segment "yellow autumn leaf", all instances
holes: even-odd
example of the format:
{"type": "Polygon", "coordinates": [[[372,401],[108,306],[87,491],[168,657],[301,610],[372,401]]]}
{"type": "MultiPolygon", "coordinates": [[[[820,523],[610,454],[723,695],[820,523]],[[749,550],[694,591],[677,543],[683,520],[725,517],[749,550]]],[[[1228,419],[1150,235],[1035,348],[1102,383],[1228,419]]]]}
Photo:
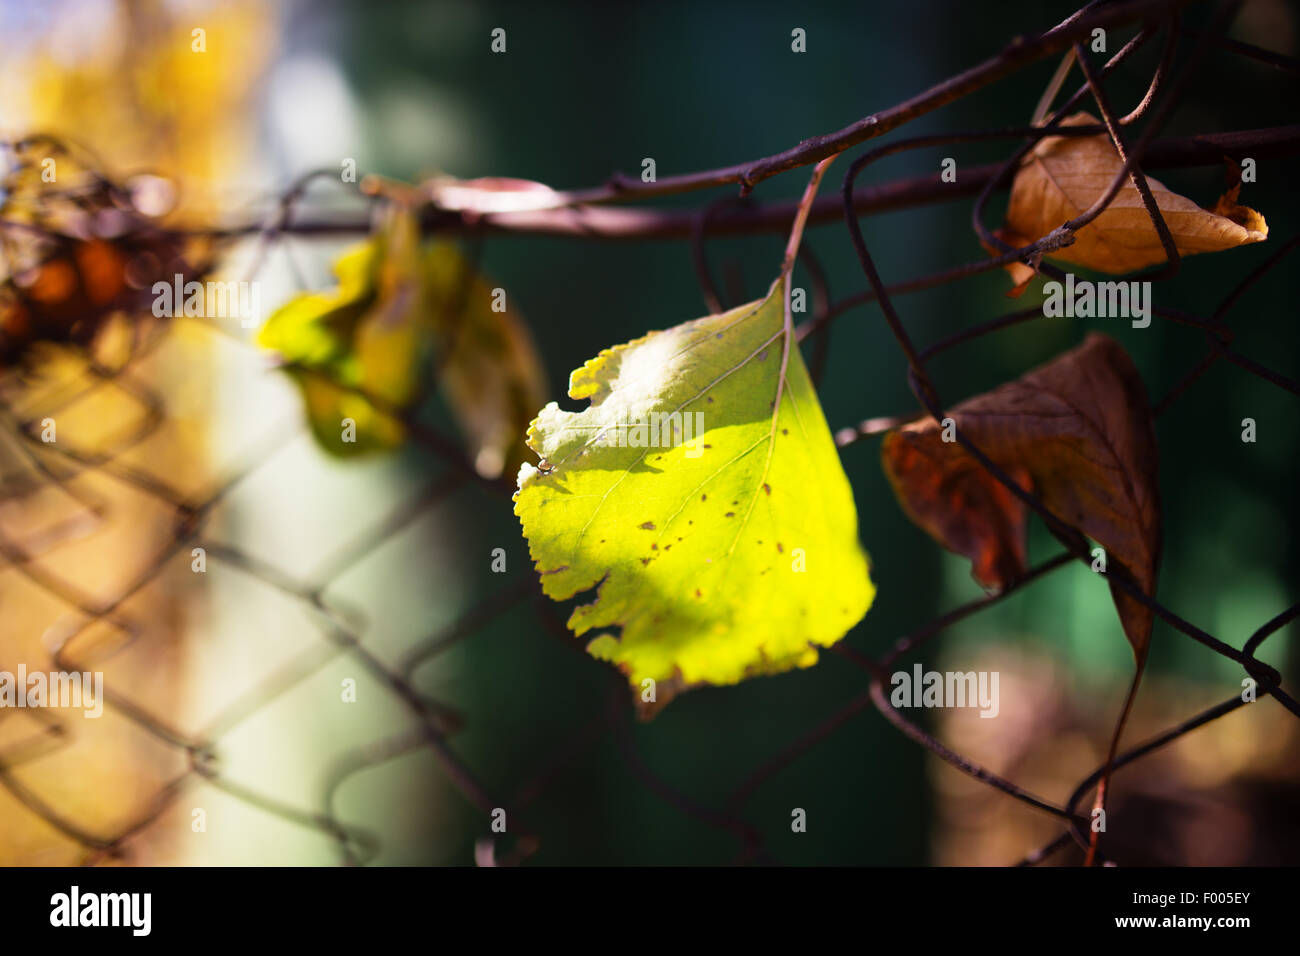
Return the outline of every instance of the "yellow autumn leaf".
{"type": "Polygon", "coordinates": [[[787,274],[779,276],[764,299],[608,348],[571,373],[569,398],[591,400],[587,408],[573,413],[548,403],[529,428],[529,445],[546,464],[520,467],[515,505],[546,595],[559,601],[596,587],[595,599],[576,608],[567,622],[576,635],[599,631],[586,648],[592,656],[616,664],[639,694],[653,680],[655,706],[641,709],[647,717],[680,690],[704,684],[725,685],[816,664],[819,648],[833,646],[865,615],[875,596],[868,558],[858,539],[855,499],[787,319],[787,274]]]}
{"type": "MultiPolygon", "coordinates": [[[[1014,180],[1004,228],[999,235],[1006,241],[1020,247],[1045,236],[1089,208],[1107,189],[1124,164],[1107,134],[1088,137],[1046,137],[1023,160],[1014,180]]],[[[1127,181],[1110,204],[1098,217],[1077,232],[1075,242],[1050,254],[1050,258],[1111,274],[1123,274],[1166,261],[1166,254],[1136,188],[1127,181]]],[[[1152,177],[1146,180],[1182,256],[1217,251],[1266,240],[1269,230],[1262,214],[1236,203],[1236,190],[1222,197],[1212,212],[1173,192],[1152,177]]],[[[1094,125],[1100,121],[1084,111],[1061,121],[1063,126],[1094,125]]],[[[1022,264],[1019,276],[1012,272],[1018,283],[1025,278],[1022,264]]]]}
{"type": "Polygon", "coordinates": [[[344,253],[335,263],[336,290],[299,295],[272,314],[259,335],[260,343],[280,354],[302,390],[312,430],[325,451],[345,457],[390,449],[404,442],[407,428],[391,411],[408,412],[423,396],[431,358],[437,356],[436,377],[444,397],[463,434],[469,456],[480,474],[493,479],[524,461],[524,433],[536,407],[544,401],[544,375],[532,338],[520,317],[505,306],[505,293],[478,274],[452,243],[423,243],[410,208],[391,206],[372,238],[344,253]],[[355,431],[342,431],[339,423],[350,420],[355,431]]]}

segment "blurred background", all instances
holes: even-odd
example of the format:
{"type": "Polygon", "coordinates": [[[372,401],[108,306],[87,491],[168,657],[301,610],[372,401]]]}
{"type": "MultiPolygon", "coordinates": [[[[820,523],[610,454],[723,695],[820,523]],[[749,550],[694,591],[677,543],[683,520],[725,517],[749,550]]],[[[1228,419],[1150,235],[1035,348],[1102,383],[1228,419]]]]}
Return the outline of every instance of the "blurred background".
{"type": "MultiPolygon", "coordinates": [[[[68,712],[0,711],[0,863],[463,864],[520,855],[537,864],[1011,864],[1054,837],[1061,825],[951,769],[861,704],[865,673],[831,653],[810,670],[682,695],[651,722],[635,723],[626,691],[545,613],[508,495],[453,475],[439,456],[417,445],[348,462],[324,454],[306,429],[299,393],[243,330],[174,323],[159,346],[130,367],[131,389],[106,379],[59,414],[60,441],[85,450],[110,446],[152,412],[140,393],[158,396],[159,423],[113,462],[37,480],[13,433],[0,436],[6,479],[0,533],[32,554],[31,568],[0,562],[0,669],[50,667],[50,647],[103,674],[113,696],[99,721],[68,712]],[[140,486],[152,474],[188,501],[221,495],[206,515],[207,571],[194,573],[189,545],[177,550],[174,509],[140,486]],[[130,590],[109,620],[94,619],[40,582],[55,574],[101,605],[130,590]],[[404,688],[454,716],[447,742],[434,744],[404,688]],[[791,746],[800,750],[728,808],[736,787],[791,746]],[[763,850],[748,853],[724,806],[754,829],[763,850]],[[506,834],[494,834],[483,803],[510,809],[506,834]],[[483,793],[477,807],[451,766],[467,768],[483,793]],[[812,744],[800,741],[836,714],[843,718],[812,744]],[[349,621],[365,652],[339,636],[338,621],[349,621]],[[791,832],[792,809],[807,811],[807,833],[791,832]],[[491,571],[493,549],[505,550],[507,573],[491,571]],[[357,681],[356,703],[339,700],[346,679],[357,681]]],[[[113,172],[152,171],[177,184],[177,221],[213,227],[263,221],[298,174],[354,157],[361,174],[525,177],[559,188],[594,186],[653,157],[660,177],[762,157],[902,100],[1069,15],[1073,3],[847,3],[147,2],[6,0],[0,7],[0,129],[8,140],[43,131],[84,144],[113,172]],[[507,53],[490,53],[493,28],[507,30],[507,53]],[[793,28],[806,29],[807,53],[790,52],[793,28]],[[193,29],[205,30],[206,53],[191,51],[193,29]]],[[[1158,598],[1184,618],[1235,646],[1298,598],[1296,397],[1221,362],[1158,420],[1165,543],[1158,598]],[[1258,422],[1258,442],[1241,442],[1242,418],[1258,422]]],[[[1134,665],[1107,590],[1086,567],[1066,566],[947,630],[914,658],[928,669],[1000,671],[1000,718],[953,710],[911,715],[955,750],[1059,804],[1102,759],[1134,665]]],[[[1271,864],[1300,862],[1300,738],[1294,718],[1267,698],[1216,721],[1117,774],[1112,803],[1115,857],[1125,863],[1271,864]]],[[[604,348],[707,312],[686,241],[491,236],[474,253],[533,330],[552,398],[563,398],[569,372],[604,348]]],[[[844,450],[879,596],[847,644],[878,657],[901,636],[981,593],[963,560],[943,552],[902,514],[879,467],[877,436],[844,450]]],[[[1124,344],[1155,401],[1206,354],[1202,334],[1157,319],[1145,330],[1100,318],[1022,323],[942,354],[931,369],[946,401],[956,401],[1010,380],[1102,329],[1124,344]]],[[[832,430],[915,410],[899,349],[874,306],[838,317],[819,394],[832,430]]],[[[1163,136],[1286,125],[1300,106],[1295,74],[1218,49],[1188,88],[1163,136]]],[[[1240,691],[1241,668],[1157,621],[1146,679],[1124,740],[1138,742],[1240,691]]],[[[1240,198],[1269,219],[1269,242],[1194,259],[1156,291],[1156,304],[1204,315],[1300,227],[1293,160],[1272,160],[1240,198]]],[[[888,283],[981,258],[967,198],[864,218],[866,238],[888,283]]],[[[1273,270],[1229,315],[1239,350],[1294,379],[1300,366],[1290,268],[1273,270]]],[[[256,264],[266,314],[304,285],[323,289],[344,239],[296,236],[268,251],[250,240],[230,249],[220,274],[239,278],[256,264]]],[[[896,301],[919,344],[1035,302],[1006,299],[1007,277],[988,273],[896,301]]],[[[895,136],[1026,124],[1058,61],[1054,57],[909,125],[895,136]]],[[[773,235],[709,240],[708,257],[727,303],[756,298],[770,283],[785,240],[773,235]]],[[[6,404],[18,419],[89,373],[72,350],[47,358],[37,374],[1,373],[6,404]]],[[[1295,57],[1300,14],[1285,0],[1254,0],[1236,17],[1232,37],[1295,57]]],[[[974,166],[1008,156],[1004,142],[905,152],[872,166],[861,184],[935,173],[943,156],[974,166]]],[[[842,221],[813,227],[807,236],[837,300],[867,288],[842,221]]],[[[1151,42],[1107,83],[1117,110],[1139,101],[1160,53],[1151,42]]],[[[1158,171],[1167,186],[1207,206],[1223,191],[1223,168],[1158,171]]],[[[1294,622],[1260,650],[1290,683],[1298,675],[1294,622]]],[[[312,187],[303,211],[364,209],[338,182],[312,187]]],[[[795,198],[807,180],[802,170],[763,182],[758,202],[795,198]]],[[[661,208],[699,208],[730,189],[659,200],[661,208]]],[[[420,415],[452,436],[457,424],[435,397],[420,415]]],[[[1059,550],[1035,524],[1031,561],[1059,550]]],[[[1190,4],[1186,22],[1203,24],[1208,4],[1190,4]]],[[[848,158],[834,166],[825,191],[837,188],[848,158]]],[[[1079,862],[1071,847],[1050,862],[1079,862]]]]}

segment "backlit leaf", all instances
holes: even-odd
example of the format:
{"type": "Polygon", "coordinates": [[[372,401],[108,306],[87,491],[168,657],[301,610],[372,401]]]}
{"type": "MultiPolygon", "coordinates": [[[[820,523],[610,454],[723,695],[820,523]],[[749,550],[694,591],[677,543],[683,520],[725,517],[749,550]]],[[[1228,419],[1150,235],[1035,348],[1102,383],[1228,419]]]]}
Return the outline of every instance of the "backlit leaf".
{"type": "Polygon", "coordinates": [[[574,610],[568,624],[579,636],[596,631],[588,652],[620,666],[644,703],[645,679],[655,680],[659,707],[680,687],[729,683],[815,664],[818,648],[834,644],[863,617],[875,596],[866,555],[858,541],[854,498],[787,320],[785,279],[780,279],[763,300],[682,324],[602,352],[571,375],[569,396],[591,404],[577,413],[547,404],[529,429],[529,445],[544,461],[520,468],[516,507],[546,594],[559,601],[598,587],[593,601],[574,610]],[[663,415],[681,416],[682,430],[664,438],[663,415]],[[649,429],[659,423],[658,447],[637,447],[656,438],[649,429]]]}
{"type": "Polygon", "coordinates": [[[321,447],[337,456],[351,456],[394,447],[405,438],[405,426],[389,409],[377,407],[368,394],[400,410],[414,397],[421,363],[426,360],[432,342],[411,215],[394,211],[371,239],[346,251],[333,265],[338,287],[330,292],[299,295],[270,316],[259,334],[259,343],[279,353],[303,391],[309,422],[321,447]],[[355,423],[355,441],[345,440],[344,420],[355,423]]]}
{"type": "MultiPolygon", "coordinates": [[[[1044,137],[1025,158],[1014,179],[1002,239],[1020,247],[1045,236],[1088,209],[1105,192],[1124,165],[1107,134],[1085,137],[1044,137]]],[[[1075,242],[1049,254],[1049,258],[1112,274],[1122,274],[1165,262],[1167,257],[1135,185],[1126,180],[1110,205],[1076,234],[1075,242]]],[[[1222,250],[1265,240],[1269,230],[1262,215],[1235,202],[1235,192],[1221,198],[1214,210],[1206,210],[1148,176],[1146,180],[1181,255],[1222,250]]],[[[1100,121],[1084,111],[1061,121],[1063,126],[1093,125],[1100,121]]],[[[1010,271],[1018,285],[1028,278],[1027,267],[1022,264],[1010,271]]]]}
{"type": "Polygon", "coordinates": [[[342,457],[391,448],[403,442],[407,430],[399,416],[420,400],[436,354],[438,383],[465,437],[469,457],[484,477],[497,478],[507,466],[517,468],[524,456],[523,434],[532,413],[544,398],[543,374],[533,341],[516,312],[493,310],[494,291],[450,243],[421,244],[413,213],[395,204],[371,239],[345,252],[335,263],[336,290],[298,296],[272,315],[261,332],[260,343],[280,353],[301,388],[314,434],[325,449],[342,457]],[[355,421],[355,441],[343,441],[342,420],[355,421]]]}

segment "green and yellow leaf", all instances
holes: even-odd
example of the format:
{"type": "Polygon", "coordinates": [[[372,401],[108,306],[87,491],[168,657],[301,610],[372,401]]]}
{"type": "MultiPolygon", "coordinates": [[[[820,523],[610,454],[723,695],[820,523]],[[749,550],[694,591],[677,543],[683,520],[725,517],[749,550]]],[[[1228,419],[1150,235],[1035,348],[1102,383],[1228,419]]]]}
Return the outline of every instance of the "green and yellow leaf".
{"type": "Polygon", "coordinates": [[[333,266],[338,285],[330,292],[300,295],[276,311],[263,327],[258,342],[280,354],[301,389],[314,436],[324,449],[343,458],[396,447],[405,440],[407,430],[401,416],[421,398],[436,354],[441,390],[465,437],[468,455],[483,476],[495,479],[509,466],[516,469],[524,457],[523,434],[532,412],[544,399],[544,377],[534,344],[522,320],[512,310],[494,311],[493,290],[450,243],[421,244],[414,213],[393,205],[371,239],[344,252],[333,266]],[[354,422],[354,440],[344,440],[343,420],[354,422]]]}
{"type": "Polygon", "coordinates": [[[859,542],[854,498],[786,316],[786,280],[781,278],[762,301],[689,322],[604,351],[571,375],[569,397],[591,401],[578,413],[547,404],[529,429],[528,444],[543,460],[540,469],[526,463],[519,471],[516,507],[546,594],[560,601],[597,587],[595,600],[574,610],[568,624],[579,636],[597,630],[587,649],[593,656],[617,664],[640,693],[654,679],[659,707],[678,689],[701,684],[726,684],[815,664],[819,648],[833,645],[864,616],[874,597],[867,556],[859,542]],[[660,422],[659,447],[637,447],[660,422]],[[663,415],[682,417],[682,444],[674,425],[663,428],[663,415]]]}

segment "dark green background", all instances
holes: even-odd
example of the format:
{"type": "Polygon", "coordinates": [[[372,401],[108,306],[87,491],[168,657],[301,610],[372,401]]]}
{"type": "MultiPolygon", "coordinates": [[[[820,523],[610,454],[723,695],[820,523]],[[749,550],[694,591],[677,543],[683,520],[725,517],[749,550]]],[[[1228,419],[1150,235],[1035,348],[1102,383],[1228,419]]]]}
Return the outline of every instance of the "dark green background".
{"type": "MultiPolygon", "coordinates": [[[[445,164],[447,156],[472,155],[476,165],[445,169],[459,176],[502,175],[541,180],[560,189],[598,184],[616,170],[636,175],[643,157],[655,157],[660,177],[761,157],[895,103],[991,55],[1013,36],[1047,29],[1074,5],[1042,2],[923,3],[325,4],[302,9],[287,22],[289,48],[314,48],[338,61],[364,107],[404,90],[445,123],[473,118],[461,144],[374,113],[365,130],[361,168],[411,179],[445,164]],[[489,53],[489,31],[507,29],[507,54],[489,53]],[[807,30],[807,54],[789,50],[793,27],[807,30]]],[[[461,679],[437,689],[471,715],[457,748],[495,791],[507,792],[548,767],[561,768],[525,815],[542,839],[539,863],[720,863],[737,856],[737,839],[668,805],[637,777],[608,734],[566,763],[566,746],[609,715],[606,667],[564,648],[525,603],[455,649],[461,679]]],[[[1236,646],[1297,597],[1295,437],[1300,431],[1296,398],[1223,362],[1158,422],[1166,542],[1159,597],[1186,618],[1236,646]],[[1258,421],[1258,444],[1240,442],[1241,418],[1258,421]]],[[[743,809],[782,863],[926,863],[932,810],[923,752],[868,709],[762,787],[743,809]],[[790,833],[792,807],[808,810],[808,833],[790,833]]],[[[610,242],[510,236],[486,242],[483,264],[529,321],[541,346],[553,397],[562,397],[569,372],[601,349],[705,312],[685,241],[610,242]]],[[[811,671],[685,694],[651,723],[631,729],[645,766],[690,799],[717,808],[735,784],[866,686],[861,672],[832,654],[811,671]]],[[[978,592],[962,562],[945,554],[903,517],[880,471],[876,437],[843,454],[879,591],[874,608],[846,640],[877,655],[899,637],[978,592]]],[[[1133,662],[1104,586],[1081,567],[1065,569],[948,633],[946,652],[960,662],[962,647],[1020,640],[1059,655],[1105,715],[1113,715],[1133,662]]],[[[1008,380],[1103,330],[1131,353],[1153,398],[1161,397],[1206,351],[1201,333],[1156,319],[1143,331],[1117,319],[1044,319],[989,336],[941,357],[931,371],[950,403],[1008,380]]],[[[914,409],[901,356],[876,307],[854,309],[836,321],[821,398],[832,429],[914,409]]],[[[1164,136],[1294,123],[1299,99],[1292,75],[1218,51],[1193,81],[1164,136]]],[[[1273,237],[1265,245],[1190,259],[1174,281],[1157,286],[1156,303],[1204,315],[1298,226],[1293,161],[1265,161],[1241,199],[1266,213],[1273,237]]],[[[865,219],[864,232],[887,283],[982,257],[969,223],[972,199],[865,219]]],[[[1238,349],[1289,376],[1300,374],[1291,266],[1277,269],[1230,314],[1238,349]]],[[[994,273],[896,301],[920,344],[1035,301],[1006,299],[1007,277],[994,273]]],[[[1058,60],[1053,57],[891,135],[1025,124],[1058,60]]],[[[530,573],[524,542],[506,502],[474,489],[461,495],[462,545],[478,578],[477,601],[503,586],[487,569],[490,548],[505,546],[513,574],[530,573]]],[[[1220,682],[1226,698],[1238,684],[1238,669],[1159,623],[1150,668],[1220,682]]],[[[748,297],[765,290],[781,257],[780,237],[710,242],[714,276],[739,268],[748,297]]],[[[946,155],[962,166],[1001,159],[1013,147],[1004,143],[915,151],[878,163],[863,182],[933,173],[946,155]]],[[[826,267],[836,299],[866,288],[842,222],[811,229],[807,239],[826,267]]],[[[403,861],[465,862],[487,822],[466,806],[452,842],[405,848],[403,861]]],[[[1119,110],[1138,102],[1160,49],[1153,41],[1107,86],[1119,110]]],[[[1168,186],[1210,206],[1223,186],[1221,168],[1159,173],[1168,186]]],[[[759,201],[793,197],[807,181],[804,169],[762,183],[759,201]]],[[[733,192],[718,190],[660,201],[663,206],[700,204],[733,192]]],[[[825,190],[835,190],[856,149],[833,165],[825,190]]],[[[1285,631],[1262,655],[1277,664],[1285,658],[1285,631]]],[[[1055,553],[1036,528],[1030,557],[1055,553]]],[[[1112,53],[1134,33],[1126,27],[1111,36],[1112,53]]],[[[989,209],[989,225],[999,222],[1004,195],[989,209]]],[[[1192,4],[1187,21],[1202,21],[1206,4],[1192,4]]],[[[934,666],[934,645],[915,659],[934,666]]]]}

